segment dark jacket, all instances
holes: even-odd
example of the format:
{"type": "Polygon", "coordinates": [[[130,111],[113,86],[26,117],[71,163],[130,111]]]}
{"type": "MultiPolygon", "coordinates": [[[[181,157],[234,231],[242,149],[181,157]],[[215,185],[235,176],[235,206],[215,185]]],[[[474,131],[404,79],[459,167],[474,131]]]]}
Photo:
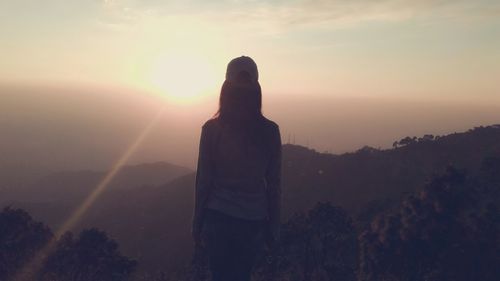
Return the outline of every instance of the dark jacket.
{"type": "Polygon", "coordinates": [[[279,235],[281,200],[281,176],[282,172],[281,141],[279,126],[274,122],[266,118],[252,131],[243,130],[222,124],[218,118],[205,121],[201,131],[195,188],[195,205],[193,219],[193,232],[201,231],[205,208],[214,209],[234,217],[250,220],[267,220],[270,231],[275,239],[279,239],[279,235]]]}

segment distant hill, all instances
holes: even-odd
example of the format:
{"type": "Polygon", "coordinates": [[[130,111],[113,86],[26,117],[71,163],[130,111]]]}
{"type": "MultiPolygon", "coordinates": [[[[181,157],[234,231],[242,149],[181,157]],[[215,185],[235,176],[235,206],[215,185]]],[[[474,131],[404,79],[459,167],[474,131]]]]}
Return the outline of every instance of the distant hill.
{"type": "Polygon", "coordinates": [[[437,137],[429,135],[420,138],[414,137],[408,137],[396,143],[393,149],[381,150],[369,147],[365,147],[355,152],[336,155],[321,153],[300,146],[290,145],[283,145],[284,176],[284,200],[287,210],[292,211],[310,208],[318,201],[330,201],[351,211],[359,210],[372,200],[381,200],[389,198],[398,199],[422,186],[432,175],[443,173],[448,165],[466,169],[471,172],[476,172],[479,168],[482,160],[486,157],[500,155],[500,124],[486,127],[478,127],[462,133],[455,133],[445,136],[437,137]]]}
{"type": "MultiPolygon", "coordinates": [[[[17,162],[11,163],[2,162],[0,165],[0,203],[2,200],[2,198],[6,198],[21,188],[29,185],[43,177],[55,172],[47,168],[21,162],[17,162]]],[[[5,159],[1,159],[1,160],[5,161],[5,159]]]]}
{"type": "MultiPolygon", "coordinates": [[[[294,212],[310,209],[317,201],[330,201],[334,204],[345,208],[353,213],[363,210],[365,206],[373,207],[373,202],[403,198],[407,193],[414,192],[435,174],[443,172],[448,165],[466,169],[472,173],[477,172],[483,159],[494,156],[500,158],[500,125],[484,127],[478,127],[465,132],[441,136],[408,137],[396,142],[393,149],[382,150],[366,147],[355,152],[338,155],[318,152],[302,146],[287,144],[283,145],[283,217],[288,217],[294,212]]],[[[95,226],[103,229],[118,241],[125,254],[139,261],[139,269],[144,270],[158,270],[176,266],[188,261],[191,254],[191,246],[190,227],[193,203],[193,193],[195,174],[191,172],[162,185],[134,188],[130,185],[110,188],[95,203],[82,220],[78,228],[95,226]]],[[[48,222],[51,226],[59,224],[65,217],[71,207],[54,201],[50,206],[18,203],[38,219],[48,222]]],[[[59,177],[55,176],[50,182],[63,184],[56,192],[71,193],[67,178],[64,173],[59,177]]],[[[54,194],[55,197],[63,198],[70,195],[54,194]]],[[[40,184],[38,188],[43,189],[48,186],[40,184]]],[[[134,182],[139,186],[145,183],[134,182]]],[[[84,171],[80,175],[87,175],[84,171]]]]}
{"type": "MultiPolygon", "coordinates": [[[[64,171],[52,173],[41,177],[26,186],[22,186],[5,195],[3,200],[39,202],[59,202],[74,203],[80,201],[92,191],[96,187],[107,172],[105,171],[81,170],[75,171],[64,171]]],[[[124,166],[117,174],[110,183],[107,189],[111,190],[122,189],[127,189],[145,186],[155,186],[164,184],[176,178],[193,172],[191,169],[164,162],[158,162],[154,163],[149,163],[124,166]]]]}

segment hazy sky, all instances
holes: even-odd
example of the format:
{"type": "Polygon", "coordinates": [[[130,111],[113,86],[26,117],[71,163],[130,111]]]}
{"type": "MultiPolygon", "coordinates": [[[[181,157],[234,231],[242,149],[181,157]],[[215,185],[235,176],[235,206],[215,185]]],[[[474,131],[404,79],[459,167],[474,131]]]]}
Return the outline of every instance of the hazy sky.
{"type": "Polygon", "coordinates": [[[1,80],[8,81],[92,84],[138,88],[176,96],[197,95],[204,90],[217,90],[223,77],[226,63],[233,57],[243,54],[252,56],[260,67],[262,83],[267,92],[275,94],[328,95],[393,95],[402,96],[421,95],[480,96],[487,97],[499,94],[500,84],[496,80],[500,75],[500,2],[495,0],[439,0],[384,0],[318,1],[306,0],[284,1],[210,1],[204,0],[182,1],[138,0],[0,0],[1,80]]]}
{"type": "MultiPolygon", "coordinates": [[[[107,169],[135,142],[163,105],[160,97],[106,89],[44,88],[20,86],[0,88],[0,170],[3,163],[23,163],[28,166],[43,166],[54,169],[107,169]]],[[[500,103],[488,103],[447,99],[407,100],[392,98],[310,97],[292,96],[285,99],[264,97],[264,113],[280,125],[283,143],[290,141],[324,152],[339,153],[353,151],[365,145],[390,149],[393,142],[407,136],[422,136],[426,134],[442,135],[463,131],[482,125],[500,124],[500,103]]],[[[216,100],[191,104],[168,104],[164,113],[137,148],[129,163],[164,161],[195,169],[201,125],[216,110],[216,100]]]]}
{"type": "Polygon", "coordinates": [[[343,152],[356,149],[365,144],[386,147],[399,137],[429,133],[442,134],[500,121],[500,0],[455,1],[405,0],[260,1],[62,0],[0,0],[0,92],[4,118],[0,122],[0,127],[8,137],[7,159],[22,159],[27,148],[38,162],[53,156],[57,167],[67,165],[81,167],[94,163],[92,153],[82,153],[71,158],[66,155],[80,146],[111,159],[119,155],[161,104],[168,105],[167,114],[159,126],[164,129],[139,149],[138,161],[168,160],[193,167],[196,156],[199,126],[214,112],[227,61],[239,55],[250,55],[258,63],[264,95],[264,112],[280,123],[285,142],[289,133],[295,134],[298,142],[323,151],[343,152]],[[67,153],[54,156],[58,148],[64,148],[67,153]]]}

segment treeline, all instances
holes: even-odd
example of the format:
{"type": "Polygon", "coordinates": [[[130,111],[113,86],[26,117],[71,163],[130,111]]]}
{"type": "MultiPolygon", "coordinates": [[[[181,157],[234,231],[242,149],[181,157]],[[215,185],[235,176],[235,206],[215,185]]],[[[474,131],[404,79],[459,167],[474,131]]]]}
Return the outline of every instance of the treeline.
{"type": "Polygon", "coordinates": [[[0,213],[0,280],[5,281],[94,281],[122,281],[128,279],[138,263],[124,256],[119,252],[117,243],[108,237],[106,233],[95,228],[83,230],[76,236],[71,232],[67,232],[57,239],[49,228],[41,222],[34,221],[25,210],[6,207],[0,213]]]}
{"type": "MultiPolygon", "coordinates": [[[[484,161],[479,173],[474,175],[450,167],[445,174],[433,177],[418,193],[408,195],[402,202],[387,201],[379,202],[376,208],[352,215],[328,202],[319,202],[306,213],[296,213],[282,225],[282,242],[279,249],[271,254],[262,249],[262,254],[255,270],[253,281],[281,280],[342,281],[418,281],[467,281],[471,280],[494,281],[499,280],[500,274],[500,158],[489,158],[484,161]]],[[[162,272],[132,276],[138,262],[121,255],[116,242],[109,238],[103,231],[94,228],[84,230],[77,235],[68,232],[56,240],[55,248],[45,257],[33,280],[46,281],[109,281],[128,280],[157,281],[187,280],[196,281],[209,280],[206,256],[204,252],[197,252],[192,262],[183,269],[176,272],[162,272]]],[[[6,207],[0,214],[0,280],[11,280],[29,268],[30,262],[39,255],[50,241],[55,238],[51,230],[42,223],[34,221],[26,211],[6,207]]]]}

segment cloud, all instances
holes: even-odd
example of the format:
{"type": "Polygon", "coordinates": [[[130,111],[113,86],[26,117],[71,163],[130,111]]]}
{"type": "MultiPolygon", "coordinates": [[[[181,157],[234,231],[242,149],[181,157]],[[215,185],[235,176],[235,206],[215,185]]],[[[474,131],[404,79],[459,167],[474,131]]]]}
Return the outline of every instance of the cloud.
{"type": "MultiPolygon", "coordinates": [[[[321,25],[328,24],[332,26],[343,26],[366,22],[398,22],[413,19],[420,19],[425,20],[434,19],[441,20],[453,18],[469,19],[473,17],[486,17],[492,11],[500,9],[500,2],[479,1],[423,0],[416,1],[406,0],[302,0],[290,3],[282,2],[275,4],[268,2],[262,3],[247,11],[247,19],[254,20],[265,20],[277,25],[288,26],[321,25]]],[[[245,15],[245,11],[235,8],[239,15],[245,15]]]]}
{"type": "Polygon", "coordinates": [[[42,2],[33,0],[24,0],[20,1],[0,1],[0,14],[17,22],[19,18],[29,18],[34,22],[97,22],[102,26],[117,28],[126,28],[142,21],[156,18],[160,19],[173,16],[190,18],[219,23],[226,29],[240,30],[244,32],[271,33],[279,33],[310,28],[323,28],[328,29],[347,28],[368,22],[401,22],[410,20],[431,21],[441,21],[445,20],[464,21],[494,19],[500,17],[500,2],[493,0],[417,0],[298,0],[292,1],[280,0],[268,1],[246,0],[196,0],[176,1],[154,0],[98,0],[88,1],[66,0],[47,0],[42,2]],[[27,16],[18,16],[26,13],[27,16]]]}
{"type": "Polygon", "coordinates": [[[224,23],[227,28],[234,27],[243,31],[278,32],[284,32],[300,28],[345,28],[368,22],[399,22],[411,20],[432,21],[441,21],[445,20],[466,21],[496,18],[500,13],[500,2],[484,0],[475,1],[459,0],[358,0],[308,0],[286,1],[225,0],[209,1],[204,0],[182,1],[136,0],[104,0],[103,4],[109,9],[114,9],[115,13],[112,18],[118,18],[123,17],[129,19],[140,18],[146,11],[149,16],[167,17],[173,15],[191,17],[224,23]],[[134,17],[130,17],[133,13],[134,17]]]}

